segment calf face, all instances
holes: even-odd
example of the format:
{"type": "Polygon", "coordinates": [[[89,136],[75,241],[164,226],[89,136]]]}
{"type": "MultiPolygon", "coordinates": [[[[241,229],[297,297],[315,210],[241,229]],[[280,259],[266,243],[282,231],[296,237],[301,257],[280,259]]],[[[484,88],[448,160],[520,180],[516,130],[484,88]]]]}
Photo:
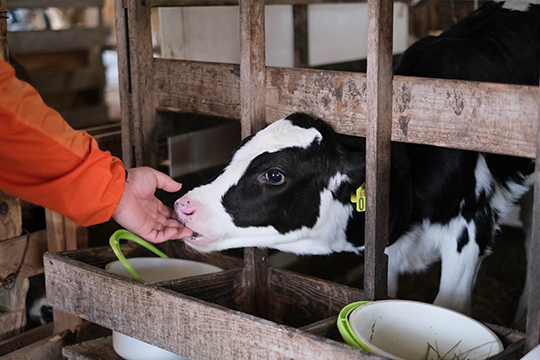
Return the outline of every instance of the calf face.
{"type": "MultiPolygon", "coordinates": [[[[213,181],[191,191],[176,201],[175,208],[178,218],[196,234],[185,241],[199,251],[210,251],[249,246],[273,248],[298,254],[325,254],[344,251],[358,252],[363,249],[364,235],[364,213],[356,211],[351,196],[365,181],[365,139],[336,134],[329,125],[321,120],[316,120],[305,114],[296,113],[274,123],[243,142],[224,171],[213,181]]],[[[394,144],[392,153],[391,206],[391,241],[395,240],[407,224],[412,208],[412,189],[408,162],[401,144],[394,144]]]]}
{"type": "Polygon", "coordinates": [[[301,254],[325,254],[342,251],[357,251],[356,246],[348,242],[346,236],[347,225],[352,214],[350,195],[355,187],[360,186],[364,180],[364,151],[350,151],[340,144],[331,128],[322,121],[316,121],[305,114],[295,114],[276,122],[244,141],[234,155],[229,165],[214,181],[195,189],[176,201],[175,208],[178,218],[196,233],[185,242],[201,251],[209,251],[248,246],[269,247],[301,254]]]}

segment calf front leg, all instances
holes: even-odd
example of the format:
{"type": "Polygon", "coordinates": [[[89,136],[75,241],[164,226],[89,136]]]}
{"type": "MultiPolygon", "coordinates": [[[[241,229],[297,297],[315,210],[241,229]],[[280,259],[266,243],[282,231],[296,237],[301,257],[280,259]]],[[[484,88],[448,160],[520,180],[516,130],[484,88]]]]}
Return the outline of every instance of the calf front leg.
{"type": "Polygon", "coordinates": [[[439,292],[434,302],[434,304],[449,308],[467,314],[471,314],[471,303],[472,293],[481,261],[479,254],[479,248],[475,240],[476,234],[476,228],[472,222],[465,226],[463,231],[455,239],[455,241],[447,241],[441,248],[441,260],[442,260],[439,292]],[[466,244],[462,246],[458,244],[462,244],[467,240],[466,244]]]}

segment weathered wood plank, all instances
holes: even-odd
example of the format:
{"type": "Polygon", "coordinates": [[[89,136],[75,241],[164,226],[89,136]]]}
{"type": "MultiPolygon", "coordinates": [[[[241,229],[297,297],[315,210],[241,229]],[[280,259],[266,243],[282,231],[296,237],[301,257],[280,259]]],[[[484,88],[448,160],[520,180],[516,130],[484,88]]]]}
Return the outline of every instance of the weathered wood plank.
{"type": "MultiPolygon", "coordinates": [[[[19,334],[24,331],[26,324],[26,310],[24,307],[16,310],[11,310],[7,312],[0,312],[0,340],[8,339],[19,334]]],[[[26,291],[28,288],[26,285],[26,291]]],[[[4,292],[6,291],[2,289],[4,292]]]]}
{"type": "MultiPolygon", "coordinates": [[[[152,7],[164,7],[187,6],[215,6],[238,5],[240,0],[151,0],[152,7]]],[[[366,2],[366,0],[265,0],[265,5],[301,5],[333,3],[357,3],[366,2]]]]}
{"type": "Polygon", "coordinates": [[[39,341],[35,342],[3,356],[2,360],[18,360],[22,359],[29,360],[41,360],[62,359],[62,348],[65,346],[95,338],[105,336],[110,336],[111,331],[91,323],[86,322],[73,331],[67,330],[53,334],[39,341]]]}
{"type": "Polygon", "coordinates": [[[294,44],[294,67],[301,68],[309,66],[308,27],[308,14],[307,5],[293,5],[293,22],[294,44]]]}
{"type": "Polygon", "coordinates": [[[2,357],[3,360],[18,360],[22,359],[29,360],[39,360],[60,359],[62,347],[67,343],[67,338],[71,333],[68,329],[60,333],[41,340],[30,345],[8,354],[2,357]]]}
{"type": "Polygon", "coordinates": [[[190,113],[194,113],[240,119],[240,69],[238,65],[208,63],[161,59],[154,59],[154,79],[155,105],[158,110],[166,110],[190,113]]]}
{"type": "Polygon", "coordinates": [[[49,252],[56,252],[70,250],[74,250],[80,248],[84,248],[88,246],[88,235],[85,227],[79,226],[65,216],[47,209],[45,210],[47,227],[48,247],[49,252]]]}
{"type": "MultiPolygon", "coordinates": [[[[537,101],[538,87],[394,76],[392,140],[397,141],[431,145],[528,157],[536,157],[536,122],[539,106],[537,101]]],[[[267,66],[266,101],[267,122],[273,122],[296,111],[303,111],[328,121],[338,132],[365,137],[367,87],[365,74],[306,69],[274,68],[267,66]]],[[[239,118],[239,72],[237,65],[193,62],[155,59],[155,77],[156,107],[162,110],[180,111],[239,118]],[[196,86],[191,87],[179,85],[186,81],[196,86]]]]}
{"type": "Polygon", "coordinates": [[[311,333],[317,335],[322,336],[333,339],[342,339],[337,326],[337,321],[338,317],[337,315],[316,322],[299,328],[299,330],[311,333]]]}
{"type": "MultiPolygon", "coordinates": [[[[88,247],[88,235],[85,227],[79,226],[65,216],[45,208],[47,230],[48,250],[51,252],[58,252],[62,251],[88,247]]],[[[67,329],[73,330],[82,324],[82,319],[65,312],[57,308],[53,308],[54,326],[54,332],[59,333],[67,329]]]]}
{"type": "Polygon", "coordinates": [[[133,131],[130,127],[131,120],[133,115],[131,80],[130,76],[129,45],[127,17],[127,10],[124,6],[122,0],[114,0],[115,12],[115,26],[117,42],[119,81],[119,91],[121,112],[122,142],[122,159],[127,170],[135,166],[134,149],[131,140],[133,135],[133,131]]]}
{"type": "Polygon", "coordinates": [[[290,272],[289,271],[270,268],[269,271],[269,297],[274,300],[269,303],[269,318],[277,322],[283,323],[292,326],[303,326],[338,314],[341,309],[348,304],[357,301],[362,301],[364,298],[364,292],[350,287],[311,277],[290,272]]]}
{"type": "Polygon", "coordinates": [[[223,306],[233,310],[244,311],[246,303],[243,285],[243,279],[244,273],[243,269],[237,269],[235,270],[228,270],[216,273],[185,278],[176,280],[157,283],[155,285],[168,289],[209,302],[223,306]]]}
{"type": "Polygon", "coordinates": [[[20,199],[11,196],[1,191],[0,192],[0,241],[12,238],[21,235],[22,229],[22,215],[21,208],[20,199]]]}
{"type": "Polygon", "coordinates": [[[9,57],[9,53],[7,41],[7,13],[6,0],[0,0],[0,59],[8,61],[9,57]]]}
{"type": "Polygon", "coordinates": [[[131,142],[135,149],[135,166],[148,166],[157,167],[157,151],[156,120],[154,102],[152,37],[151,32],[151,8],[149,2],[131,2],[127,3],[127,34],[129,54],[129,73],[132,99],[131,104],[132,108],[130,112],[131,118],[130,126],[131,142]]]}
{"type": "MultiPolygon", "coordinates": [[[[265,37],[265,9],[264,0],[240,0],[239,4],[240,20],[240,101],[241,137],[245,138],[257,132],[266,126],[265,78],[266,74],[265,37]]],[[[246,248],[244,252],[245,291],[247,306],[245,312],[262,316],[267,312],[268,296],[268,249],[246,248]]]]}
{"type": "Polygon", "coordinates": [[[15,54],[62,51],[85,49],[94,46],[100,46],[104,43],[108,30],[104,28],[71,28],[73,29],[61,30],[25,31],[11,32],[7,33],[7,38],[10,45],[10,51],[15,54]]]}
{"type": "MultiPolygon", "coordinates": [[[[530,287],[528,297],[528,306],[526,332],[527,333],[526,344],[526,352],[530,351],[536,347],[540,342],[540,278],[538,275],[540,272],[540,185],[540,131],[537,132],[537,160],[535,170],[534,201],[533,209],[532,236],[528,259],[534,259],[527,264],[528,268],[527,274],[530,287]]],[[[538,113],[538,129],[540,129],[540,110],[538,113]]]]}
{"type": "Polygon", "coordinates": [[[116,353],[113,347],[112,336],[92,340],[78,344],[64,347],[62,350],[62,355],[68,360],[120,360],[124,359],[116,353]]]}
{"type": "Polygon", "coordinates": [[[105,0],[47,0],[46,2],[42,0],[8,0],[10,10],[21,8],[36,8],[59,7],[102,7],[105,0]]]}
{"type": "Polygon", "coordinates": [[[49,323],[35,328],[2,341],[0,341],[0,357],[34,343],[52,335],[53,333],[53,323],[49,323]]]}
{"type": "Polygon", "coordinates": [[[45,260],[47,279],[47,293],[52,305],[85,318],[93,322],[189,358],[194,360],[231,358],[238,359],[274,358],[333,359],[379,359],[376,355],[369,354],[341,343],[310,334],[249,315],[228,309],[148,284],[141,283],[64,257],[59,254],[46,253],[45,260]]]}
{"type": "Polygon", "coordinates": [[[241,108],[242,138],[245,138],[265,127],[266,123],[265,95],[265,78],[266,74],[265,57],[265,12],[263,0],[240,0],[240,94],[241,108]]]}
{"type": "Polygon", "coordinates": [[[367,108],[366,159],[366,198],[364,270],[364,292],[367,300],[379,300],[387,297],[388,259],[384,251],[388,243],[389,206],[392,121],[392,44],[393,22],[393,0],[368,0],[367,89],[367,108]]]}
{"type": "MultiPolygon", "coordinates": [[[[42,273],[43,271],[43,255],[47,250],[47,234],[46,230],[43,230],[30,234],[30,242],[23,266],[19,275],[19,279],[25,278],[42,273]]],[[[2,271],[0,275],[4,277],[8,274],[16,271],[22,258],[22,257],[27,240],[27,236],[24,235],[0,242],[0,262],[2,271]]]]}

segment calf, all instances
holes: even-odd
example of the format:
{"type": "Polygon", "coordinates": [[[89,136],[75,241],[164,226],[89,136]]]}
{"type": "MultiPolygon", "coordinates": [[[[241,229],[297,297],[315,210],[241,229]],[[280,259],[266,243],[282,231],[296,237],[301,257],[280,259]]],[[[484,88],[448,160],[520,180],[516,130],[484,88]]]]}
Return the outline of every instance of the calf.
{"type": "MultiPolygon", "coordinates": [[[[231,162],[215,180],[191,191],[176,201],[175,208],[179,219],[194,231],[194,236],[184,241],[201,252],[246,246],[266,247],[300,254],[325,254],[344,251],[359,253],[363,250],[364,234],[364,213],[356,211],[350,197],[365,182],[365,139],[335,134],[330,126],[305,114],[296,113],[274,123],[244,141],[234,155],[231,162]]],[[[406,272],[422,271],[438,259],[443,260],[440,287],[435,303],[466,313],[470,312],[472,291],[477,271],[483,257],[489,254],[492,240],[499,227],[499,221],[533,183],[534,162],[529,159],[410,144],[392,143],[389,246],[385,249],[389,259],[389,295],[396,296],[398,274],[406,272]]],[[[523,1],[489,2],[438,37],[428,37],[417,42],[406,51],[395,66],[395,74],[417,76],[534,85],[538,85],[540,57],[540,0],[532,0],[528,3],[523,1]]]]}

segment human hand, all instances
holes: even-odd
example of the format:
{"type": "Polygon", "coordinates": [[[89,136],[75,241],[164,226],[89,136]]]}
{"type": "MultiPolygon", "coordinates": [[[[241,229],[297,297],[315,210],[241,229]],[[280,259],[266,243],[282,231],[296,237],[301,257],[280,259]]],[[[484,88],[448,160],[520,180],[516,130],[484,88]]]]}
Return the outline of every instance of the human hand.
{"type": "Polygon", "coordinates": [[[168,176],[156,170],[149,167],[141,167],[128,170],[124,192],[121,201],[112,216],[115,221],[127,230],[133,232],[146,240],[154,243],[158,243],[173,239],[177,239],[192,236],[192,231],[179,222],[173,210],[165,205],[154,195],[157,188],[170,192],[180,191],[181,185],[168,176]]]}

